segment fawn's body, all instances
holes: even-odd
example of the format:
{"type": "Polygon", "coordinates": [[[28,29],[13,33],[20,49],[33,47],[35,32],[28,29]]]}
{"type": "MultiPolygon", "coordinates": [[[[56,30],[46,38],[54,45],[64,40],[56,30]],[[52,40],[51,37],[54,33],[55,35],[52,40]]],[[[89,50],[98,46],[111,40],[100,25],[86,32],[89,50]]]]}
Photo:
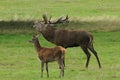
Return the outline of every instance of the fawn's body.
{"type": "Polygon", "coordinates": [[[35,36],[33,36],[32,40],[30,42],[34,43],[35,48],[38,54],[38,56],[41,61],[41,77],[43,77],[43,75],[44,63],[46,63],[46,65],[47,77],[49,77],[48,68],[48,62],[58,61],[59,67],[61,70],[60,77],[64,76],[64,71],[65,61],[64,63],[65,55],[65,48],[61,47],[62,46],[57,46],[53,48],[49,48],[41,47],[41,46],[37,37],[35,36]]]}

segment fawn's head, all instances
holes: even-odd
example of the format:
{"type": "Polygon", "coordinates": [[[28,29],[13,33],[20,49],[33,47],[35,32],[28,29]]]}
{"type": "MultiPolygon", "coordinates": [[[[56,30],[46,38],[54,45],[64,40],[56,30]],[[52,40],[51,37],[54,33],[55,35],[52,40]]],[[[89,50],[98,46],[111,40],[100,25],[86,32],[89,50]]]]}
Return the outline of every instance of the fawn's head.
{"type": "Polygon", "coordinates": [[[28,42],[33,43],[34,43],[38,41],[38,37],[35,35],[33,35],[31,40],[28,42]]]}

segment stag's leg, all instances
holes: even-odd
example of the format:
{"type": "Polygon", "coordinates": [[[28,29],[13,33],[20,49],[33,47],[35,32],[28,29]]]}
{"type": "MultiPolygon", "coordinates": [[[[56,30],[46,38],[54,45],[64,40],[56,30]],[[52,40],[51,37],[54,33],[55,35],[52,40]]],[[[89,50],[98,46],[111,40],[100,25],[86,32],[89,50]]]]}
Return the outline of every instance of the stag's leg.
{"type": "Polygon", "coordinates": [[[44,62],[41,62],[41,79],[43,77],[43,73],[44,67],[44,62]]]}
{"type": "Polygon", "coordinates": [[[95,56],[97,60],[99,67],[100,68],[101,68],[101,64],[98,56],[96,51],[95,50],[93,46],[93,44],[90,44],[88,48],[90,49],[90,50],[95,56]]]}
{"type": "Polygon", "coordinates": [[[84,67],[88,68],[90,57],[91,55],[88,50],[87,47],[83,46],[81,46],[82,50],[83,50],[87,57],[86,66],[84,67]]]}
{"type": "Polygon", "coordinates": [[[47,77],[49,77],[48,66],[48,62],[46,62],[46,65],[47,77]]]}

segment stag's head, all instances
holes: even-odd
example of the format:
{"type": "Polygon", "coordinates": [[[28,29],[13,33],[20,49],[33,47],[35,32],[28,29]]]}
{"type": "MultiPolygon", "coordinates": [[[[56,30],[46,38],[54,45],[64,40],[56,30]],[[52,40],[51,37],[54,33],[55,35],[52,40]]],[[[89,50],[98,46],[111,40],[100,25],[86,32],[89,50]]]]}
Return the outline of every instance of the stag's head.
{"type": "Polygon", "coordinates": [[[43,17],[43,21],[35,21],[33,27],[36,28],[37,31],[41,32],[45,30],[46,30],[47,27],[52,27],[56,25],[54,24],[59,24],[60,23],[65,24],[63,23],[68,23],[69,22],[68,18],[69,20],[68,14],[64,20],[63,17],[60,17],[57,21],[53,22],[51,20],[52,16],[50,16],[49,21],[47,18],[45,14],[41,17],[43,17]]]}
{"type": "Polygon", "coordinates": [[[33,27],[37,29],[36,30],[40,32],[45,30],[45,26],[46,26],[43,22],[39,21],[35,21],[33,27]]]}

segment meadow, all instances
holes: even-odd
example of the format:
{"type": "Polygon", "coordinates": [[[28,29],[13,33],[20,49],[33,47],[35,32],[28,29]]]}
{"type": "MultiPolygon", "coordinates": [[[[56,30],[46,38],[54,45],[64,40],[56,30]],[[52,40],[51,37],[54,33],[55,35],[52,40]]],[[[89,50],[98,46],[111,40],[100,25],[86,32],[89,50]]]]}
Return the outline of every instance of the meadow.
{"type": "MultiPolygon", "coordinates": [[[[120,78],[120,45],[120,6],[119,8],[120,1],[118,0],[46,0],[11,0],[0,0],[0,80],[81,80],[79,79],[86,80],[119,80],[120,78]],[[70,23],[63,25],[59,25],[56,28],[72,29],[79,30],[83,29],[84,30],[90,31],[94,36],[94,45],[100,59],[102,66],[100,70],[94,55],[92,54],[90,62],[88,69],[85,68],[86,56],[83,52],[80,47],[67,48],[66,57],[65,78],[59,78],[59,72],[58,65],[56,62],[52,63],[49,64],[49,70],[50,78],[46,78],[46,71],[44,71],[44,77],[40,79],[40,71],[41,65],[36,53],[34,47],[31,43],[27,42],[32,38],[32,33],[36,33],[32,26],[35,20],[39,20],[43,19],[41,17],[44,13],[48,15],[48,18],[51,14],[52,15],[54,20],[61,16],[65,16],[68,14],[70,17],[70,23]]],[[[44,39],[42,35],[38,37],[40,41],[42,46],[47,47],[54,47],[55,45],[51,43],[44,39]]]]}
{"type": "Polygon", "coordinates": [[[51,0],[53,1],[49,0],[17,0],[0,0],[0,20],[33,20],[33,19],[37,20],[41,19],[41,15],[44,14],[51,15],[56,18],[57,17],[67,15],[67,14],[73,18],[71,19],[74,19],[79,18],[78,19],[82,17],[87,18],[91,17],[94,18],[98,17],[104,18],[108,17],[116,19],[120,18],[120,6],[119,8],[120,1],[118,0],[86,0],[51,0]]]}
{"type": "MultiPolygon", "coordinates": [[[[95,38],[94,40],[94,44],[95,48],[97,51],[102,65],[102,69],[99,69],[97,62],[93,54],[92,54],[91,59],[88,70],[84,67],[86,59],[86,57],[85,55],[79,47],[68,48],[67,51],[66,56],[66,60],[65,77],[61,79],[63,80],[73,80],[73,79],[77,80],[81,79],[86,80],[90,79],[93,80],[109,80],[107,79],[114,80],[119,80],[120,78],[120,63],[120,58],[119,51],[120,53],[120,48],[119,43],[120,45],[120,40],[119,36],[120,32],[93,32],[95,38]]],[[[40,76],[40,69],[41,65],[36,53],[34,47],[31,43],[27,42],[31,39],[32,36],[29,34],[0,34],[0,77],[1,80],[41,80],[40,76]]],[[[44,71],[44,77],[42,80],[50,80],[48,79],[55,80],[62,80],[58,77],[59,73],[58,64],[55,62],[49,64],[49,68],[50,78],[47,78],[46,75],[46,71],[44,71]]],[[[49,47],[51,47],[56,46],[47,41],[41,36],[39,38],[42,46],[49,47]]]]}

